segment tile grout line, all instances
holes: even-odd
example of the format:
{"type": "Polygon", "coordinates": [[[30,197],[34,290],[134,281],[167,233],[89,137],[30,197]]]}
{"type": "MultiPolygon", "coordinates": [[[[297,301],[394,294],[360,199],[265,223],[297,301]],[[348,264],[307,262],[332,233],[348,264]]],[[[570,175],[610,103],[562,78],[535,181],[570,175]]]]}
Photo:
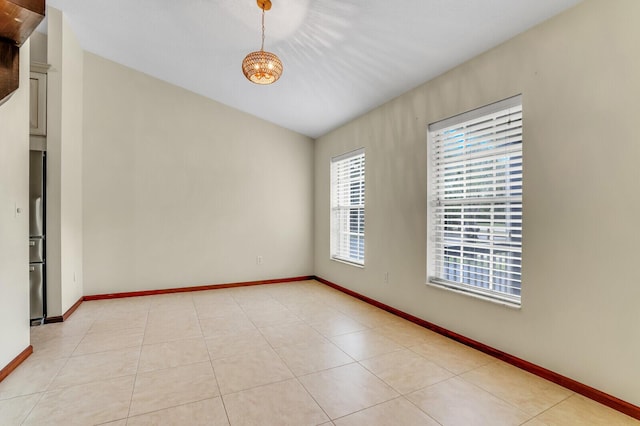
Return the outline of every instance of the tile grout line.
{"type": "MultiPolygon", "coordinates": [[[[316,405],[324,414],[329,421],[333,424],[333,420],[326,411],[301,381],[300,381],[299,377],[304,377],[303,375],[299,376],[294,373],[280,354],[274,347],[274,351],[277,355],[283,364],[288,368],[290,372],[293,376],[295,381],[304,389],[306,393],[316,405]]],[[[312,328],[313,330],[313,327],[307,323],[304,319],[299,317],[298,315],[294,313],[302,322],[304,324],[312,328]]],[[[320,333],[316,331],[319,335],[329,343],[335,346],[328,338],[324,336],[320,333]]],[[[308,374],[313,374],[317,372],[313,372],[308,374]]]]}
{"type": "MultiPolygon", "coordinates": [[[[553,383],[545,379],[535,376],[533,377],[552,384],[568,391],[571,393],[559,401],[551,405],[535,415],[532,415],[525,411],[521,408],[499,396],[490,390],[480,385],[467,380],[462,376],[468,373],[485,367],[491,364],[499,364],[501,360],[496,360],[463,372],[454,376],[467,383],[484,391],[510,406],[531,417],[530,417],[521,424],[526,423],[559,404],[577,394],[562,386],[553,383]]],[[[522,373],[531,374],[523,370],[522,373]]]]}
{"type": "Polygon", "coordinates": [[[210,351],[206,341],[206,337],[202,331],[201,318],[196,307],[196,314],[203,338],[203,339],[211,367],[213,376],[221,403],[227,419],[227,423],[231,426],[231,423],[225,401],[218,381],[210,351]]]}
{"type": "MultiPolygon", "coordinates": [[[[325,340],[329,344],[336,348],[348,357],[354,361],[352,362],[341,365],[328,368],[311,372],[304,375],[295,376],[296,381],[301,385],[316,404],[325,414],[331,423],[333,424],[335,420],[339,419],[364,410],[389,401],[389,400],[376,404],[370,407],[367,407],[337,418],[332,418],[319,403],[299,379],[299,378],[326,371],[342,367],[346,365],[357,364],[369,372],[360,362],[348,354],[327,336],[324,335],[316,330],[325,340]]],[[[305,320],[301,319],[304,323],[315,330],[315,328],[305,320]]],[[[391,386],[375,375],[374,376],[395,391],[391,386]]],[[[398,392],[398,398],[403,396],[398,392]]],[[[283,358],[282,360],[286,365],[286,361],[283,358]]],[[[344,334],[350,334],[349,332],[344,334]]]]}
{"type": "Polygon", "coordinates": [[[296,382],[304,389],[306,393],[314,402],[318,407],[325,415],[333,425],[333,420],[326,411],[311,393],[306,387],[299,379],[299,377],[295,377],[296,382]]]}
{"type": "Polygon", "coordinates": [[[20,425],[23,425],[27,420],[33,411],[40,402],[44,396],[46,392],[41,392],[39,397],[35,404],[33,405],[24,418],[20,421],[20,425]]]}
{"type": "MultiPolygon", "coordinates": [[[[478,368],[481,368],[491,363],[491,362],[482,365],[467,371],[458,374],[450,370],[443,366],[439,365],[436,361],[430,360],[426,358],[420,354],[415,352],[411,350],[411,346],[407,346],[395,340],[391,339],[378,331],[375,330],[384,326],[379,326],[377,327],[369,327],[369,331],[372,331],[381,336],[385,337],[389,339],[400,346],[405,350],[408,350],[421,358],[433,363],[437,366],[454,375],[452,376],[441,380],[437,382],[416,390],[413,392],[416,392],[429,387],[443,382],[452,378],[459,378],[472,385],[484,391],[519,411],[522,412],[528,416],[530,415],[514,405],[483,388],[467,381],[462,378],[461,375],[474,370],[478,368]]],[[[384,353],[360,360],[355,360],[359,365],[379,380],[385,384],[398,393],[398,398],[402,397],[408,400],[405,396],[379,376],[370,370],[361,362],[364,361],[388,354],[395,351],[390,352],[384,353]]],[[[529,421],[536,416],[532,416],[525,421],[529,421]]],[[[420,407],[415,406],[423,412],[420,407]]],[[[373,406],[383,404],[383,403],[376,404],[373,406]]],[[[362,411],[366,409],[355,411],[357,412],[362,411]]],[[[406,320],[403,320],[402,323],[407,322],[406,320]]],[[[433,418],[427,413],[425,413],[431,418],[433,418]]],[[[425,344],[429,344],[426,341],[425,344]]],[[[336,344],[332,342],[334,345],[336,344]]],[[[356,319],[353,320],[357,321],[356,319]]]]}
{"type": "Polygon", "coordinates": [[[145,338],[146,337],[147,329],[149,318],[150,306],[147,307],[147,312],[142,340],[140,347],[140,350],[134,379],[128,408],[126,418],[127,419],[126,423],[128,423],[128,419],[131,413],[132,404],[138,378],[138,374],[140,365],[140,361],[145,338]]]}
{"type": "Polygon", "coordinates": [[[485,392],[493,397],[524,414],[528,416],[527,420],[525,422],[529,421],[535,417],[535,415],[532,415],[526,412],[522,409],[516,406],[512,402],[507,401],[490,391],[481,386],[464,379],[461,374],[466,374],[467,372],[476,370],[477,368],[481,368],[485,366],[481,366],[470,370],[469,370],[454,377],[480,390],[485,392]]]}
{"type": "MultiPolygon", "coordinates": [[[[546,412],[557,406],[578,394],[572,391],[569,395],[556,403],[550,406],[534,416],[532,419],[536,419],[541,415],[546,412]]],[[[530,421],[531,419],[530,419],[526,421],[530,421]]],[[[526,422],[522,423],[525,424],[526,422]]]]}
{"type": "Polygon", "coordinates": [[[438,384],[453,378],[457,378],[464,381],[464,382],[477,388],[485,392],[510,406],[510,407],[514,408],[530,417],[523,422],[525,423],[531,420],[541,413],[532,416],[520,408],[510,402],[505,400],[499,396],[481,386],[464,379],[462,376],[470,372],[487,366],[491,364],[497,364],[500,360],[491,360],[485,364],[467,370],[460,373],[456,373],[441,365],[435,360],[427,358],[416,352],[411,349],[413,347],[408,347],[406,348],[417,355],[422,357],[428,361],[433,363],[439,367],[453,374],[453,376],[424,387],[413,392],[417,392],[427,388],[438,384]]]}
{"type": "MultiPolygon", "coordinates": [[[[265,340],[271,349],[276,355],[280,361],[287,369],[292,376],[292,378],[257,386],[236,392],[237,393],[252,389],[285,382],[293,379],[297,383],[303,388],[308,396],[313,400],[316,405],[324,414],[329,421],[329,422],[333,423],[331,418],[322,406],[318,402],[298,378],[303,376],[297,376],[291,369],[271,342],[266,337],[261,328],[256,325],[254,321],[249,318],[244,308],[239,304],[240,308],[245,314],[260,334],[265,340]]],[[[304,319],[300,317],[285,306],[283,306],[286,310],[294,315],[299,319],[301,323],[310,326],[304,319]]],[[[333,344],[324,336],[318,333],[327,341],[333,344]]],[[[278,326],[276,324],[271,326],[278,326]]],[[[313,372],[308,374],[313,374],[313,372]]]]}
{"type": "Polygon", "coordinates": [[[424,413],[430,418],[440,425],[444,425],[434,417],[420,407],[410,399],[405,396],[404,397],[408,402],[414,406],[419,410],[424,413]]]}
{"type": "MultiPolygon", "coordinates": [[[[75,351],[85,337],[88,331],[88,328],[68,356],[61,358],[53,359],[49,359],[49,361],[53,361],[61,359],[64,359],[65,361],[47,384],[45,388],[42,392],[38,392],[41,394],[37,401],[29,411],[25,418],[21,422],[22,425],[27,421],[29,417],[40,403],[47,393],[51,394],[57,392],[61,392],[65,389],[72,386],[63,387],[58,389],[50,390],[49,388],[60,373],[66,366],[69,362],[73,355],[75,351]]],[[[57,338],[63,339],[65,337],[63,336],[57,338]]],[[[41,359],[47,360],[47,358],[45,357],[41,359]]],[[[60,324],[60,328],[64,327],[60,324]]],[[[55,339],[54,337],[48,341],[55,339]]],[[[41,326],[44,327],[44,324],[41,326]]]]}

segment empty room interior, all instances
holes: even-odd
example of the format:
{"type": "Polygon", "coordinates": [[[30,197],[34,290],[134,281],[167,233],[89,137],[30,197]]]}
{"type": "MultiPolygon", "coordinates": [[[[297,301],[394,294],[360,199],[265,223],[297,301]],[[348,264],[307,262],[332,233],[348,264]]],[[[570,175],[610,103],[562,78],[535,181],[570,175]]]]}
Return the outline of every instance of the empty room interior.
{"type": "Polygon", "coordinates": [[[633,0],[420,1],[254,0],[186,1],[0,0],[0,273],[0,424],[5,425],[528,425],[640,425],[640,281],[635,266],[640,260],[640,138],[640,2],[633,0]]]}

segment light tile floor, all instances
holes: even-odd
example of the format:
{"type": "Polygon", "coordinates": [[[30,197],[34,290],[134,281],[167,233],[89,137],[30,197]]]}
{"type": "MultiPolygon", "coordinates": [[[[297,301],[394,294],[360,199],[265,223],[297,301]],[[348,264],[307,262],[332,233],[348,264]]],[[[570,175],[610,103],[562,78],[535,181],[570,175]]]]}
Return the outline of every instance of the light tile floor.
{"type": "Polygon", "coordinates": [[[99,301],[84,302],[67,322],[32,328],[33,355],[0,384],[0,425],[261,425],[531,425],[640,425],[640,422],[561,387],[429,331],[316,282],[303,282],[99,301]]]}

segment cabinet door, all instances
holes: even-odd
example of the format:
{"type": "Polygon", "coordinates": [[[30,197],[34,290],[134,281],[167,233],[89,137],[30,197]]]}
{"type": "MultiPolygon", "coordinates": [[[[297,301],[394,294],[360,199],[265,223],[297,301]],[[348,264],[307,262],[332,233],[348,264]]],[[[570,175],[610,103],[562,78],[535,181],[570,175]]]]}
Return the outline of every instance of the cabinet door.
{"type": "Polygon", "coordinates": [[[31,72],[30,77],[30,134],[43,136],[46,135],[46,111],[47,75],[43,73],[31,72]]]}

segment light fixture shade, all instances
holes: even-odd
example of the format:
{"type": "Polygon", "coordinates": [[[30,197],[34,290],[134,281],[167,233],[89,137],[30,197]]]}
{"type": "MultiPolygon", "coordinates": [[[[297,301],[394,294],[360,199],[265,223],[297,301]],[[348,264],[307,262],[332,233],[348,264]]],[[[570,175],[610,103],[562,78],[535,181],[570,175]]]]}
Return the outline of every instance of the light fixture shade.
{"type": "Polygon", "coordinates": [[[283,71],[283,65],[279,58],[273,53],[262,50],[248,53],[242,63],[242,67],[245,77],[254,83],[264,85],[271,84],[279,79],[283,71]]]}

